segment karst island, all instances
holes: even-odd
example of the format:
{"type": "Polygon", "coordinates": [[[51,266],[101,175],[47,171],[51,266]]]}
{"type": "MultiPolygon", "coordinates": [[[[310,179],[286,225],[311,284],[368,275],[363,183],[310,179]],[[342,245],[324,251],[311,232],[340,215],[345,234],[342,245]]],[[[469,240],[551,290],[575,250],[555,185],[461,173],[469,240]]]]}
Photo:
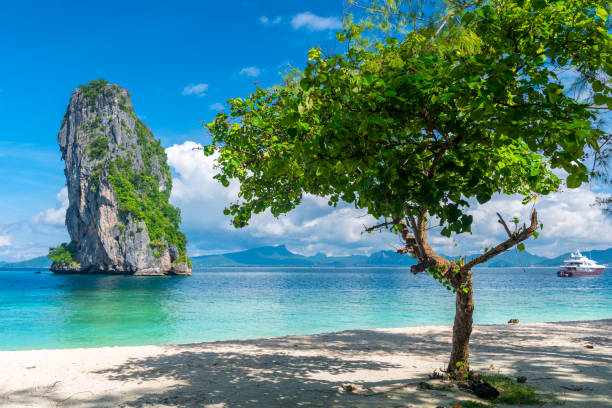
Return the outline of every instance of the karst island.
{"type": "Polygon", "coordinates": [[[155,275],[187,275],[191,273],[191,263],[186,253],[186,236],[179,230],[180,210],[169,203],[172,179],[165,152],[159,141],[155,139],[152,132],[135,114],[129,91],[119,86],[100,79],[79,87],[73,92],[58,135],[58,142],[65,165],[65,172],[69,203],[65,222],[72,242],[50,249],[49,257],[53,262],[50,269],[55,273],[155,275]]]}

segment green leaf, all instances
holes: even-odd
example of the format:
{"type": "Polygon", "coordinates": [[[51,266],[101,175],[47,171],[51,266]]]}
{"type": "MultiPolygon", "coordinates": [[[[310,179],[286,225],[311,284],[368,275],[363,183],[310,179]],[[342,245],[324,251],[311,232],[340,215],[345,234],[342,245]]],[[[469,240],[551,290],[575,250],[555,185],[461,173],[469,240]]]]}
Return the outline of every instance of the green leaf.
{"type": "Polygon", "coordinates": [[[568,188],[575,188],[579,187],[582,183],[581,177],[577,174],[573,173],[575,174],[570,174],[567,178],[566,183],[568,188]]]}
{"type": "Polygon", "coordinates": [[[596,15],[603,20],[606,21],[608,16],[608,13],[606,9],[602,7],[598,8],[597,7],[596,15]]]}
{"type": "Polygon", "coordinates": [[[517,249],[521,252],[525,250],[525,246],[524,243],[520,243],[517,245],[517,249]]]}
{"type": "Polygon", "coordinates": [[[598,81],[594,81],[592,85],[592,90],[595,92],[601,92],[604,88],[603,84],[600,81],[596,80],[598,81]]]}
{"type": "Polygon", "coordinates": [[[604,95],[600,93],[594,95],[594,103],[597,105],[606,105],[607,103],[607,97],[604,95]]]}
{"type": "Polygon", "coordinates": [[[476,196],[478,203],[483,204],[491,200],[491,195],[485,194],[480,194],[476,196]]]}

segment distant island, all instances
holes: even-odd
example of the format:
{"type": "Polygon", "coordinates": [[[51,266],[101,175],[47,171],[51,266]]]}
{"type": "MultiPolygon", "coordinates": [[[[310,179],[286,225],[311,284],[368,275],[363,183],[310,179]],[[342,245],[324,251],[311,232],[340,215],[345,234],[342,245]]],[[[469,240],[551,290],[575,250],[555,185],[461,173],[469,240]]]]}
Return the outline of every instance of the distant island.
{"type": "MultiPolygon", "coordinates": [[[[222,254],[190,257],[195,270],[210,267],[336,267],[411,266],[417,262],[410,256],[399,254],[393,251],[380,251],[367,255],[354,255],[338,257],[328,257],[321,253],[311,256],[305,256],[294,253],[288,250],[285,245],[278,246],[266,246],[240,251],[222,254]]],[[[548,258],[535,255],[525,251],[519,253],[514,249],[498,256],[483,267],[554,267],[562,264],[563,260],[567,259],[571,253],[565,253],[554,258],[548,258]]],[[[20,262],[0,262],[0,268],[50,268],[51,262],[45,255],[20,262]]],[[[601,264],[612,264],[612,248],[604,250],[582,251],[601,264]]],[[[478,255],[471,254],[468,258],[478,255]]]]}
{"type": "Polygon", "coordinates": [[[71,241],[50,249],[48,256],[53,262],[49,268],[56,273],[89,273],[151,275],[187,275],[191,273],[191,266],[186,250],[186,236],[179,230],[180,210],[169,203],[172,179],[165,152],[159,140],[155,139],[152,132],[136,115],[127,89],[100,79],[78,87],[72,94],[57,138],[64,162],[69,204],[66,214],[66,224],[71,241]]]}

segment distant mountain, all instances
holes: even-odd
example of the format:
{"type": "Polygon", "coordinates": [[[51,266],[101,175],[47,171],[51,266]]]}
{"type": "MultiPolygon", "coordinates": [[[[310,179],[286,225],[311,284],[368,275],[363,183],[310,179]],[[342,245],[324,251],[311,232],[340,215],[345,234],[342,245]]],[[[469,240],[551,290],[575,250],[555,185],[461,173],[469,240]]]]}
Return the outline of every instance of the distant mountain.
{"type": "Polygon", "coordinates": [[[5,268],[50,268],[52,261],[45,256],[41,256],[35,258],[19,262],[10,262],[0,263],[0,267],[5,268]]]}
{"type": "Polygon", "coordinates": [[[392,251],[379,251],[369,256],[363,255],[355,255],[340,257],[329,257],[321,253],[308,257],[290,252],[285,245],[261,247],[232,253],[191,257],[194,268],[203,267],[238,266],[327,266],[331,267],[338,266],[373,266],[377,265],[394,266],[408,266],[416,263],[412,257],[398,254],[392,251]]]}
{"type": "MultiPolygon", "coordinates": [[[[308,257],[290,252],[284,244],[279,246],[268,246],[230,253],[222,254],[191,257],[194,268],[217,267],[243,267],[276,266],[329,267],[401,266],[408,266],[416,264],[416,260],[408,255],[402,255],[392,251],[379,251],[368,256],[364,255],[353,255],[341,257],[329,257],[322,253],[308,257]]],[[[518,267],[541,266],[560,266],[564,260],[569,258],[570,252],[551,259],[538,256],[525,251],[519,253],[515,248],[495,257],[481,267],[518,267]]],[[[9,263],[0,261],[0,268],[48,268],[51,262],[45,255],[25,261],[9,263]]],[[[583,254],[601,264],[612,265],[612,248],[605,250],[584,251],[583,254]]],[[[471,254],[468,259],[474,258],[480,254],[471,254]]]]}
{"type": "MultiPolygon", "coordinates": [[[[549,258],[538,256],[525,251],[519,252],[515,247],[493,258],[484,264],[478,265],[484,267],[518,267],[539,266],[544,262],[548,261],[549,258]]],[[[471,259],[481,254],[475,254],[468,257],[471,259]]]]}
{"type": "Polygon", "coordinates": [[[380,265],[403,266],[407,266],[414,265],[417,263],[416,259],[409,255],[403,255],[398,253],[394,251],[381,251],[371,254],[368,258],[366,264],[369,265],[380,265]]]}
{"type": "Polygon", "coordinates": [[[213,255],[190,257],[194,267],[211,266],[310,266],[314,264],[306,257],[292,253],[283,245],[279,246],[269,246],[256,248],[243,251],[217,255],[213,255]]]}
{"type": "Polygon", "coordinates": [[[216,255],[212,255],[191,257],[194,268],[201,267],[232,266],[350,266],[367,265],[371,257],[362,255],[355,255],[343,257],[328,257],[321,253],[308,257],[290,252],[284,244],[279,246],[267,246],[231,253],[216,255]]]}
{"type": "MultiPolygon", "coordinates": [[[[353,255],[342,257],[329,257],[321,253],[308,257],[292,253],[285,246],[281,245],[256,248],[228,254],[191,257],[194,267],[243,266],[341,266],[349,267],[354,266],[410,266],[417,263],[415,259],[408,255],[402,255],[392,251],[379,251],[368,256],[364,255],[353,255]]],[[[542,266],[556,266],[561,265],[563,260],[569,258],[569,252],[553,259],[535,255],[526,251],[518,252],[515,248],[497,256],[482,266],[487,267],[519,267],[542,266]]],[[[603,264],[612,264],[612,248],[606,250],[585,252],[586,255],[603,264]]],[[[468,255],[468,259],[472,259],[480,254],[468,255]]]]}

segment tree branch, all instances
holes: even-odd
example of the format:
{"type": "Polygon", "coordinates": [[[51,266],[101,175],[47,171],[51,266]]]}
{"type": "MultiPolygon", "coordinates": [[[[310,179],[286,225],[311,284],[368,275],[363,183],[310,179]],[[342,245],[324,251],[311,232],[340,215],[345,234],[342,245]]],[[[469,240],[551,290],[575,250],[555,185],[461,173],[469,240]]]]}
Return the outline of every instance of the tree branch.
{"type": "Polygon", "coordinates": [[[429,246],[427,238],[427,214],[425,210],[421,210],[421,214],[417,219],[413,216],[407,217],[409,221],[414,234],[414,239],[415,243],[413,246],[415,255],[420,262],[416,265],[411,266],[411,272],[415,274],[422,272],[432,267],[439,267],[441,270],[442,276],[450,280],[449,271],[458,269],[454,263],[435,253],[433,249],[429,246]]]}
{"type": "Polygon", "coordinates": [[[369,233],[370,232],[372,232],[378,229],[386,227],[390,225],[396,225],[399,223],[398,220],[395,220],[391,221],[385,222],[369,227],[365,228],[365,231],[369,233]]]}
{"type": "MultiPolygon", "coordinates": [[[[536,230],[538,225],[537,216],[537,211],[534,209],[531,215],[531,224],[529,227],[525,228],[517,234],[510,234],[510,238],[491,249],[482,255],[461,266],[460,271],[468,271],[476,265],[483,263],[492,258],[504,252],[519,243],[529,238],[536,230]]],[[[504,222],[507,232],[509,231],[504,222]]]]}
{"type": "Polygon", "coordinates": [[[512,234],[509,229],[507,225],[504,220],[500,214],[496,212],[497,215],[499,219],[498,221],[504,228],[509,238],[512,238],[512,234]]]}
{"type": "Polygon", "coordinates": [[[422,18],[412,15],[400,12],[392,12],[365,6],[359,4],[353,0],[348,0],[349,6],[353,6],[367,11],[373,13],[377,13],[387,15],[392,15],[405,17],[429,23],[434,23],[434,21],[432,20],[422,18]]]}

